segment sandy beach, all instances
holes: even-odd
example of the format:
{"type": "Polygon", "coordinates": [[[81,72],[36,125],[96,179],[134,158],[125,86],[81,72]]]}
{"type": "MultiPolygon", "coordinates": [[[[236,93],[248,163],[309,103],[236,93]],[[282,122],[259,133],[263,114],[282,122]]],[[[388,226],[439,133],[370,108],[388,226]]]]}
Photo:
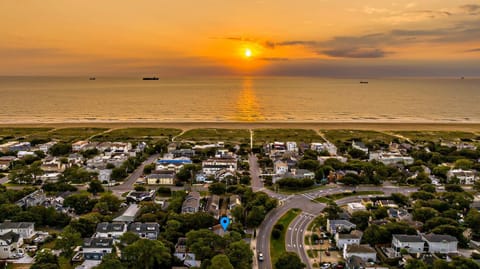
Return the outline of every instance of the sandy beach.
{"type": "Polygon", "coordinates": [[[480,132],[480,123],[433,123],[411,122],[406,123],[390,122],[319,122],[317,123],[291,122],[201,122],[81,122],[77,123],[10,123],[6,124],[0,123],[0,128],[13,127],[41,127],[62,128],[85,127],[101,127],[113,129],[128,128],[173,128],[185,130],[201,128],[245,129],[275,128],[276,129],[323,129],[327,130],[338,129],[373,130],[374,131],[454,131],[480,132]]]}

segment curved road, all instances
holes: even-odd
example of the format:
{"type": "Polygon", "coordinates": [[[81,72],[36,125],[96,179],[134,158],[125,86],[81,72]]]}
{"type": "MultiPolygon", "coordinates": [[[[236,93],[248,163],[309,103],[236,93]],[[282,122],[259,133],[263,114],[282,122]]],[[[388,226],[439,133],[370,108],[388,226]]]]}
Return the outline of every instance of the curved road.
{"type": "MultiPolygon", "coordinates": [[[[403,187],[394,186],[387,183],[383,186],[365,186],[357,187],[341,186],[337,185],[332,188],[315,190],[301,194],[291,195],[280,194],[264,188],[263,184],[259,177],[260,173],[260,169],[258,165],[257,158],[254,154],[250,154],[249,158],[250,172],[252,180],[252,189],[255,191],[263,191],[270,196],[279,200],[281,205],[269,212],[258,229],[257,237],[255,259],[258,252],[263,252],[264,256],[264,262],[258,262],[258,268],[273,269],[270,254],[270,237],[274,224],[289,210],[295,208],[300,208],[303,212],[291,222],[287,230],[286,239],[286,244],[287,250],[296,252],[305,264],[307,264],[307,268],[311,268],[307,254],[304,247],[304,234],[307,227],[314,218],[319,215],[326,206],[325,204],[312,201],[316,198],[339,193],[355,191],[382,191],[387,196],[393,193],[401,193],[408,194],[417,190],[417,188],[403,187]]],[[[359,200],[365,197],[369,197],[369,195],[359,195],[338,200],[336,203],[342,205],[359,200]]]]}

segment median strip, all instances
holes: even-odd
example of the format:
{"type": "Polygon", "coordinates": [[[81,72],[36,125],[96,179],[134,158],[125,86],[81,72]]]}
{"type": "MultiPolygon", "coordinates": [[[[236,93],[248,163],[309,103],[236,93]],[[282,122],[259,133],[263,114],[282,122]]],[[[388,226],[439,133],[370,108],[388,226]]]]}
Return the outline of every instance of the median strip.
{"type": "Polygon", "coordinates": [[[286,252],[285,237],[289,226],[292,221],[301,213],[301,209],[291,209],[285,213],[277,222],[273,228],[272,233],[270,239],[270,252],[272,264],[274,264],[281,255],[286,252]]]}

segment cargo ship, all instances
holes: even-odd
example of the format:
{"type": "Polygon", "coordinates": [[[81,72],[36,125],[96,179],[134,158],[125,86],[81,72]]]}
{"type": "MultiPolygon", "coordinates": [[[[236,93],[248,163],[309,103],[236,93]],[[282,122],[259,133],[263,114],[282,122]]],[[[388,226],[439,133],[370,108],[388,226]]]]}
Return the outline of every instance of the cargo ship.
{"type": "Polygon", "coordinates": [[[143,80],[159,80],[159,78],[157,77],[144,77],[143,80]]]}

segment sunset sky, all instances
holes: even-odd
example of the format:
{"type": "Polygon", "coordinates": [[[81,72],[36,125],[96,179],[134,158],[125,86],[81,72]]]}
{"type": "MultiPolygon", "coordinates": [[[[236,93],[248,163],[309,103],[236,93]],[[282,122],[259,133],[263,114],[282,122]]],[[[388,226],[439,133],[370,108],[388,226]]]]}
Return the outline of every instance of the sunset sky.
{"type": "Polygon", "coordinates": [[[75,0],[63,1],[51,0],[0,1],[0,75],[148,75],[153,74],[161,76],[218,75],[368,76],[480,76],[480,2],[441,0],[404,1],[368,0],[363,1],[329,0],[229,0],[180,0],[174,1],[152,0],[103,0],[99,1],[75,0]],[[246,57],[247,50],[252,54],[246,57]]]}

